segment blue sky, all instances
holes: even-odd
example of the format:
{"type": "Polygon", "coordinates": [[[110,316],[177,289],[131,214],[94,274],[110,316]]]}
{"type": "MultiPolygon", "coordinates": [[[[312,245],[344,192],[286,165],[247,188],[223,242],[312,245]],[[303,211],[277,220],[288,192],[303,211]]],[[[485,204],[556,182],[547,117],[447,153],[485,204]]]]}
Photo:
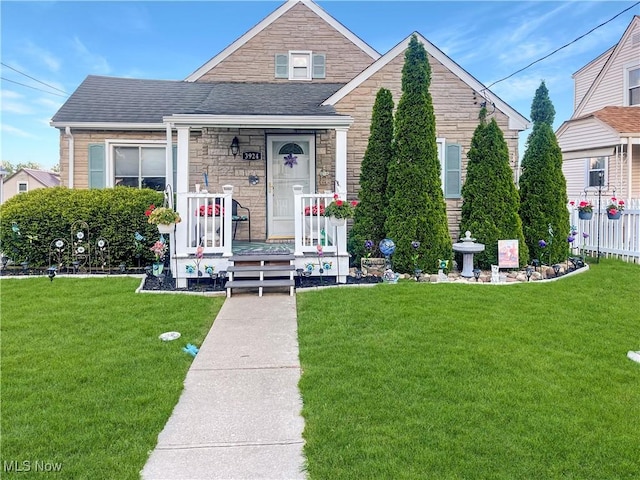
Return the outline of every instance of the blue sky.
{"type": "MultiPolygon", "coordinates": [[[[1,159],[12,163],[37,162],[48,168],[59,162],[59,133],[48,122],[67,97],[59,91],[72,93],[87,75],[182,80],[281,5],[282,1],[116,2],[27,2],[2,0],[1,5],[1,62],[55,88],[50,88],[2,65],[1,86],[1,159]],[[32,89],[12,82],[17,82],[49,92],[32,89]]],[[[318,5],[382,54],[414,31],[419,32],[480,81],[487,85],[510,74],[578,37],[632,5],[635,1],[512,2],[463,1],[319,1],[318,5]]],[[[534,93],[541,80],[545,80],[556,110],[555,128],[571,116],[573,105],[573,73],[617,43],[635,13],[640,15],[640,5],[632,9],[570,46],[519,74],[492,87],[496,94],[528,118],[534,93]]]]}

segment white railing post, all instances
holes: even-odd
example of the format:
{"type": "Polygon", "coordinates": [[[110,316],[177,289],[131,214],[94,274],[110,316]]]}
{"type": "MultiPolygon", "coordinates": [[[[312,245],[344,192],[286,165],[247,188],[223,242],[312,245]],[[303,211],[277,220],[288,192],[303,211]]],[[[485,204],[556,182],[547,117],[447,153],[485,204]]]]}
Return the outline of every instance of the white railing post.
{"type": "Polygon", "coordinates": [[[234,187],[231,185],[223,185],[223,205],[222,222],[223,220],[222,231],[223,235],[221,237],[223,249],[223,256],[227,257],[232,256],[232,225],[233,205],[232,196],[234,187]]]}
{"type": "Polygon", "coordinates": [[[304,214],[302,204],[303,185],[293,185],[294,199],[294,236],[295,240],[294,245],[294,256],[303,256],[302,246],[303,238],[303,229],[302,224],[304,221],[304,214]]]}

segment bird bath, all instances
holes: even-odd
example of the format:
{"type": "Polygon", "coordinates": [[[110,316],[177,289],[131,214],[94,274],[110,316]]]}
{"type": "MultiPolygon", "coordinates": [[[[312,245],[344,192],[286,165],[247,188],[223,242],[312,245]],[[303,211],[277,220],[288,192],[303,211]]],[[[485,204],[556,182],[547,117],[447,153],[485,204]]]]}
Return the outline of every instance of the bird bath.
{"type": "Polygon", "coordinates": [[[471,237],[470,231],[465,231],[465,237],[461,239],[461,242],[455,243],[453,245],[453,250],[463,254],[463,269],[460,276],[469,278],[473,277],[473,257],[474,253],[478,253],[485,250],[485,245],[483,244],[475,243],[475,239],[471,237]]]}

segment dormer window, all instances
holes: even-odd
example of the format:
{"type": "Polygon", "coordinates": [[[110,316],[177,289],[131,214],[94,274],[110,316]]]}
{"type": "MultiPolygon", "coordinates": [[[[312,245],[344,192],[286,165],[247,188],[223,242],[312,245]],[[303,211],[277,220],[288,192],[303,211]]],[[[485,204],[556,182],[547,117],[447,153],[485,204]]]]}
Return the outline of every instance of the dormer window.
{"type": "Polygon", "coordinates": [[[275,54],[275,78],[285,78],[291,80],[311,80],[317,78],[325,78],[326,74],[325,63],[325,54],[315,54],[310,51],[290,51],[287,53],[275,54]]]}

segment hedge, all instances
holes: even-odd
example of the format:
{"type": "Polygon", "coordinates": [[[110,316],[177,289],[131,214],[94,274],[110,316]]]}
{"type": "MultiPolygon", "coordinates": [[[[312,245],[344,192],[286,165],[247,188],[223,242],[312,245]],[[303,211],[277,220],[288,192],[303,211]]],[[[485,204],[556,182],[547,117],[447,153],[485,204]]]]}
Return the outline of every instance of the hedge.
{"type": "Polygon", "coordinates": [[[153,256],[149,248],[158,238],[157,227],[148,223],[144,213],[151,204],[162,205],[163,194],[149,189],[136,189],[124,187],[95,190],[76,190],[63,187],[53,187],[33,190],[13,197],[0,207],[0,252],[17,264],[28,260],[31,267],[44,267],[50,264],[49,256],[53,242],[60,237],[70,242],[73,234],[71,230],[74,223],[83,221],[88,224],[90,249],[94,247],[98,237],[104,237],[108,242],[111,268],[123,263],[129,266],[144,265],[152,260],[153,256]],[[144,240],[136,240],[136,233],[142,236],[144,240]]]}

